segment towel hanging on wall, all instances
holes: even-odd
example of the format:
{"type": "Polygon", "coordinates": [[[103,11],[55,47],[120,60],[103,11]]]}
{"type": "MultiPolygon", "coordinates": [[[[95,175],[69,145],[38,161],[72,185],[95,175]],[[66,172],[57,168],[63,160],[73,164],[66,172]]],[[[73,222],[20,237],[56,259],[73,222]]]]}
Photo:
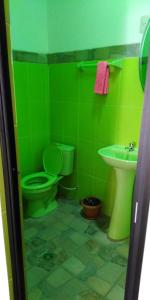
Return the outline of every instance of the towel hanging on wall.
{"type": "Polygon", "coordinates": [[[97,69],[96,80],[95,84],[94,91],[96,94],[104,95],[108,94],[109,82],[109,64],[105,61],[101,62],[100,61],[97,65],[97,69]]]}

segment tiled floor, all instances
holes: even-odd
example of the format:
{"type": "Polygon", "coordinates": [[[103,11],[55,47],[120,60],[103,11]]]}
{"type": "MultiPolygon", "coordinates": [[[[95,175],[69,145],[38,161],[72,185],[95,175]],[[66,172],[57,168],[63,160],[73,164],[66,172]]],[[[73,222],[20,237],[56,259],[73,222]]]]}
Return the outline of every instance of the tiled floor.
{"type": "Polygon", "coordinates": [[[80,213],[82,208],[73,202],[64,200],[59,200],[59,206],[53,213],[43,218],[25,220],[26,264],[26,271],[28,291],[28,300],[106,300],[123,300],[124,296],[124,289],[126,270],[128,251],[128,242],[113,242],[108,239],[106,233],[107,222],[103,219],[96,221],[90,221],[83,218],[80,213]]]}

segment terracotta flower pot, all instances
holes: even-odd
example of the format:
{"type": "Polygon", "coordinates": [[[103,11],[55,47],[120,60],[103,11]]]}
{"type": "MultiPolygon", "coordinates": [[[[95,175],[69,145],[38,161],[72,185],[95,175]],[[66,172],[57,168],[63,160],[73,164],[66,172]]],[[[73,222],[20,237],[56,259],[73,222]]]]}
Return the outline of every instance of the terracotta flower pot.
{"type": "Polygon", "coordinates": [[[101,207],[101,201],[95,197],[88,197],[84,199],[81,202],[81,204],[83,208],[83,213],[86,218],[91,219],[95,219],[100,215],[101,207]]]}

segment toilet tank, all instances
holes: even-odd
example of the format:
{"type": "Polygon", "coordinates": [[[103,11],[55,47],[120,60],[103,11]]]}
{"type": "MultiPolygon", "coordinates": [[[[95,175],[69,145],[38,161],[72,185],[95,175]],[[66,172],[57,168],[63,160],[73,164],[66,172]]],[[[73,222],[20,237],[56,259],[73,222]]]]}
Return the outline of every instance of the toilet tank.
{"type": "Polygon", "coordinates": [[[58,143],[56,143],[57,147],[61,150],[63,157],[63,163],[62,170],[60,175],[67,176],[72,174],[73,172],[73,167],[74,157],[75,147],[71,145],[67,145],[58,143]]]}

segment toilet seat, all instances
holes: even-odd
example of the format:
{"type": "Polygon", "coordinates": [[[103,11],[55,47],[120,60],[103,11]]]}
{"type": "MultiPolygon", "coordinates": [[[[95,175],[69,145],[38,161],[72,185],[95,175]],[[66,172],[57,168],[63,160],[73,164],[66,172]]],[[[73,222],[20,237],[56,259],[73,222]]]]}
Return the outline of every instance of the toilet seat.
{"type": "Polygon", "coordinates": [[[44,172],[38,172],[25,176],[22,180],[22,187],[23,189],[28,191],[39,190],[43,188],[47,188],[54,184],[55,183],[59,180],[59,177],[57,176],[52,175],[52,176],[44,172]]]}
{"type": "Polygon", "coordinates": [[[63,160],[62,153],[55,144],[50,144],[45,150],[43,154],[43,164],[45,172],[39,172],[35,173],[25,176],[22,180],[22,187],[24,191],[32,191],[41,190],[47,188],[49,188],[54,184],[56,183],[63,177],[58,175],[60,174],[62,168],[63,160]]]}

